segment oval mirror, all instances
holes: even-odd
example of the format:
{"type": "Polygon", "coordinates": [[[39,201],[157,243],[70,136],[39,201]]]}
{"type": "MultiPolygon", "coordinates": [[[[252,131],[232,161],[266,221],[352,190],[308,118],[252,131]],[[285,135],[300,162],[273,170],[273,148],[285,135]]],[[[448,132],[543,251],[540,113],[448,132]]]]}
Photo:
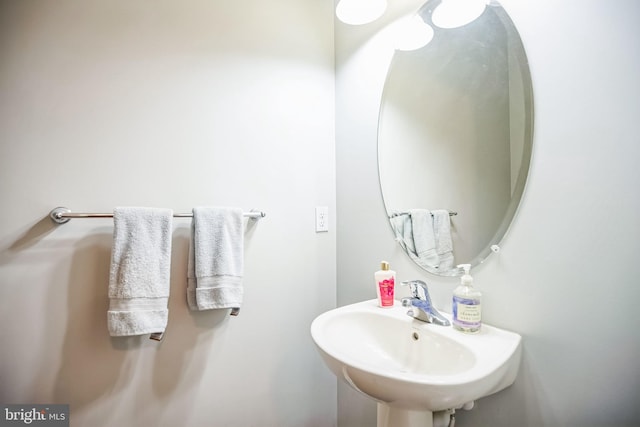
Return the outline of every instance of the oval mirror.
{"type": "Polygon", "coordinates": [[[528,172],[532,148],[533,107],[532,85],[525,51],[515,26],[501,5],[492,0],[474,21],[455,28],[438,27],[433,21],[435,9],[447,5],[445,0],[429,0],[418,11],[418,16],[433,29],[433,38],[423,47],[410,51],[396,51],[391,62],[383,91],[378,127],[378,162],[380,183],[386,211],[396,239],[408,255],[429,273],[446,276],[456,276],[462,273],[457,264],[479,265],[498,246],[513,218],[522,196],[528,172]]]}

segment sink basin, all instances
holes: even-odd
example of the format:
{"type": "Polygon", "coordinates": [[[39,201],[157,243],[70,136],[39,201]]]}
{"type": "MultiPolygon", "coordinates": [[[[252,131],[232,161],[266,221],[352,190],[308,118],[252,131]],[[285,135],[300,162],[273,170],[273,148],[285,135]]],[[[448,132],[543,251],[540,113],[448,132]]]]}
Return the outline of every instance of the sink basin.
{"type": "MultiPolygon", "coordinates": [[[[396,302],[392,308],[379,308],[375,299],[338,308],[319,315],[311,324],[311,335],[323,360],[333,373],[356,390],[384,405],[382,412],[389,419],[389,412],[404,413],[400,418],[405,419],[415,418],[411,413],[428,418],[432,412],[468,407],[475,400],[502,390],[513,383],[518,371],[521,355],[521,338],[518,334],[484,324],[478,334],[465,334],[448,327],[425,323],[414,319],[406,314],[407,309],[396,302]]],[[[411,423],[395,421],[395,425],[411,425],[411,423]]],[[[380,404],[378,408],[379,425],[387,425],[380,423],[381,409],[380,404]]]]}

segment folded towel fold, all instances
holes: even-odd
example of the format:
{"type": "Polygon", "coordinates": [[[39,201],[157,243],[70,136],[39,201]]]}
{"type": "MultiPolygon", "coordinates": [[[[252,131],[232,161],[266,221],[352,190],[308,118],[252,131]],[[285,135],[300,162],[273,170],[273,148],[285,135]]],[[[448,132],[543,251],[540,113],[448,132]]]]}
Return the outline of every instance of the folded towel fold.
{"type": "Polygon", "coordinates": [[[433,218],[430,211],[425,209],[412,209],[410,212],[413,231],[414,243],[416,250],[416,256],[425,264],[433,267],[438,265],[438,257],[436,249],[436,244],[433,223],[433,218]]]}
{"type": "Polygon", "coordinates": [[[170,286],[171,240],[173,212],[169,209],[126,207],[114,208],[114,233],[110,271],[108,295],[110,299],[108,314],[108,328],[111,336],[125,336],[151,334],[161,337],[165,330],[168,318],[168,301],[170,286]]]}
{"type": "Polygon", "coordinates": [[[225,207],[216,208],[210,207],[195,207],[193,211],[193,215],[188,263],[187,285],[187,301],[191,310],[203,310],[225,308],[233,308],[236,314],[243,302],[243,287],[242,282],[243,276],[244,246],[243,233],[244,229],[242,209],[225,207]]]}
{"type": "Polygon", "coordinates": [[[413,231],[411,221],[411,216],[407,213],[392,213],[389,217],[389,221],[396,237],[396,240],[399,244],[406,252],[415,256],[415,250],[413,238],[413,231]]]}
{"type": "Polygon", "coordinates": [[[441,271],[447,271],[452,269],[454,265],[453,246],[450,223],[450,215],[448,210],[440,209],[436,210],[432,210],[431,213],[433,217],[433,226],[435,241],[435,247],[437,255],[439,259],[438,270],[441,271]]]}

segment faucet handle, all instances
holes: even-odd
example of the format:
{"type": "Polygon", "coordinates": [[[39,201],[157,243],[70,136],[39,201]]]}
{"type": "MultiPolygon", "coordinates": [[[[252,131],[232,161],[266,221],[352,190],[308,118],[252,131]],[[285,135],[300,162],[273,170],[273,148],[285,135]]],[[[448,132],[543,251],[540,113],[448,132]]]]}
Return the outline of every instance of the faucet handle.
{"type": "Polygon", "coordinates": [[[403,281],[401,285],[409,285],[412,296],[421,300],[430,300],[428,292],[427,284],[423,281],[419,280],[411,280],[409,281],[403,281]]]}

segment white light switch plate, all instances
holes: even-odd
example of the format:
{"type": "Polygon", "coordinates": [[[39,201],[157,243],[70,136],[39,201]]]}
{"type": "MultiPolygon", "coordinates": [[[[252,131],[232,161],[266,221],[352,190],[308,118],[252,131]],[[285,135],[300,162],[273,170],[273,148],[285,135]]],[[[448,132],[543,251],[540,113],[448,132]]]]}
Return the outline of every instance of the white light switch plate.
{"type": "Polygon", "coordinates": [[[328,222],[328,207],[324,206],[320,206],[315,208],[316,214],[316,232],[325,232],[329,231],[328,222]]]}

